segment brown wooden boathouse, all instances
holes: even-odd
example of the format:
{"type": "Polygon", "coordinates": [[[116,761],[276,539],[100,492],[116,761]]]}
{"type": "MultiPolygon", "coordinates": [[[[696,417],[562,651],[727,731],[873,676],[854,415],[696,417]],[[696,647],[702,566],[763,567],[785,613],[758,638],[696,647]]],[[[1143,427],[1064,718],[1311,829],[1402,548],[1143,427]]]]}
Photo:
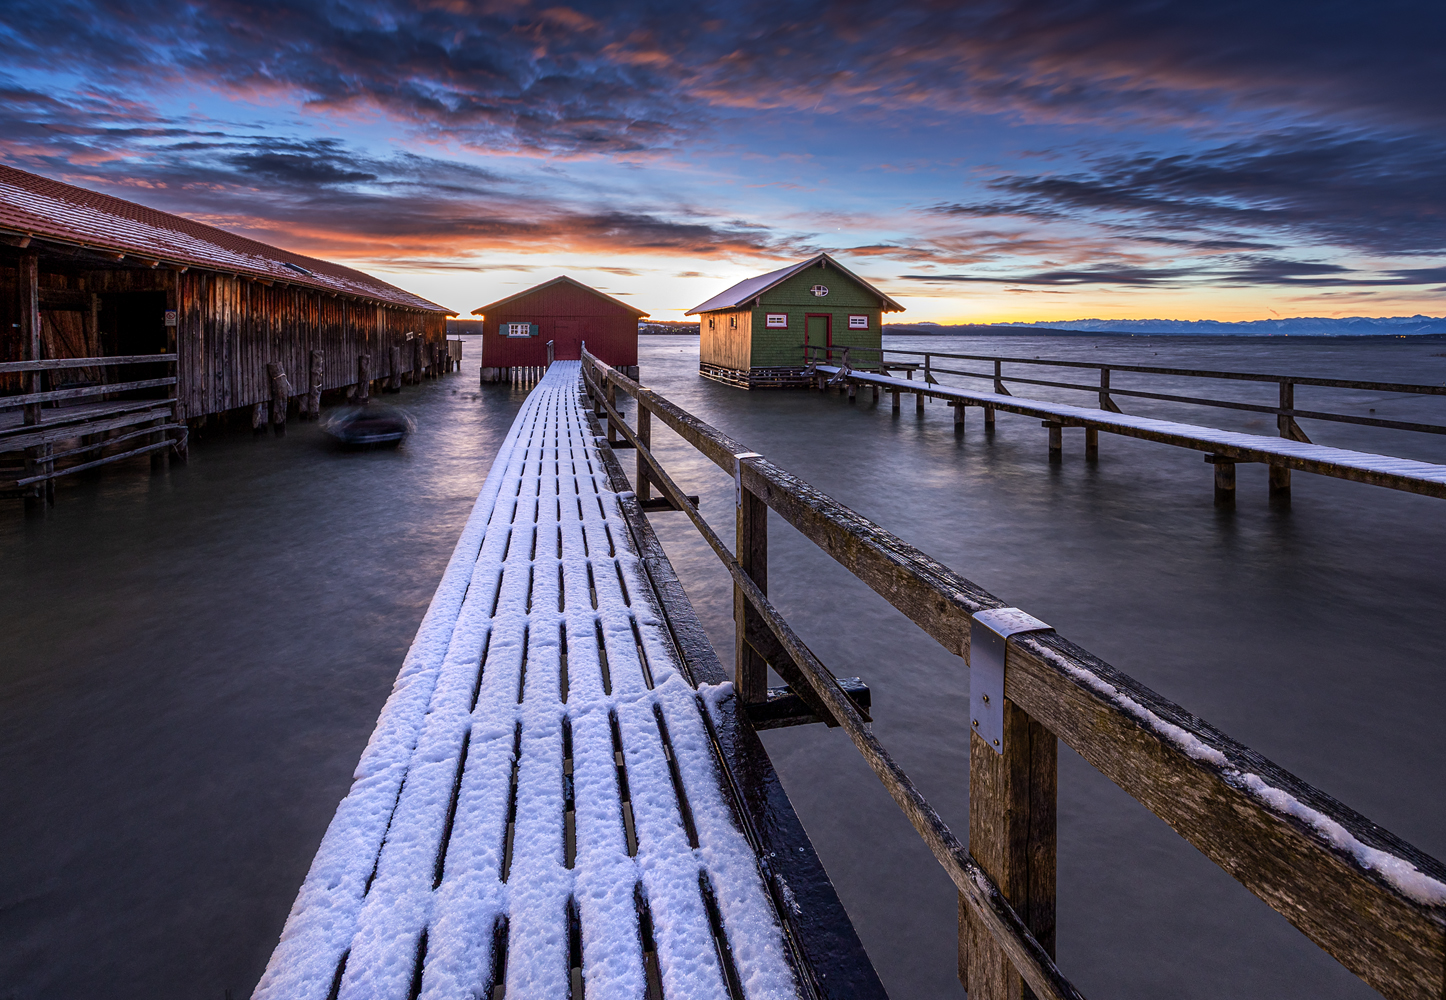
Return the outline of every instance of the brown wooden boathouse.
{"type": "Polygon", "coordinates": [[[0,165],[0,495],[40,498],[52,492],[55,477],[146,452],[161,460],[172,452],[184,457],[188,430],[218,414],[239,411],[254,421],[284,425],[287,408],[314,416],[325,391],[368,397],[375,381],[387,389],[452,368],[445,336],[450,310],[356,270],[277,248],[184,218],[0,165]]]}

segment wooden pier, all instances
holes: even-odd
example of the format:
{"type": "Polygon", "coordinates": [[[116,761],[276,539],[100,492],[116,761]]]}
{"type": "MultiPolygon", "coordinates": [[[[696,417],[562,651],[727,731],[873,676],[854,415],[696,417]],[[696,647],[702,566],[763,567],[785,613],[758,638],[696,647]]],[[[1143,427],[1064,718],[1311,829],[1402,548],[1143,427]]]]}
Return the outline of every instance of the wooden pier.
{"type": "Polygon", "coordinates": [[[1270,493],[1277,497],[1289,496],[1291,470],[1295,470],[1430,496],[1446,498],[1446,466],[1311,443],[1298,419],[1329,421],[1446,435],[1446,426],[1296,408],[1293,389],[1301,385],[1446,397],[1446,387],[1437,386],[1050,361],[903,351],[874,352],[861,369],[849,365],[846,351],[818,351],[806,347],[817,386],[839,386],[853,400],[860,387],[891,394],[892,412],[900,413],[901,396],[913,395],[917,412],[923,414],[926,398],[942,400],[954,410],[954,430],[963,433],[968,406],[982,409],[986,430],[994,430],[996,411],[1037,418],[1047,430],[1050,461],[1062,460],[1064,428],[1083,429],[1085,459],[1098,459],[1100,431],[1205,452],[1205,462],[1213,466],[1216,502],[1229,506],[1235,499],[1235,466],[1242,462],[1268,465],[1270,493]],[[1279,406],[1111,387],[1111,370],[1276,383],[1280,386],[1279,406]],[[1138,397],[1274,414],[1279,437],[1235,432],[1193,424],[1121,413],[1114,396],[1138,397]],[[1100,371],[1099,387],[1034,378],[1003,378],[1000,368],[1003,363],[1058,365],[1100,371]],[[1098,393],[1098,408],[1016,396],[1007,390],[1006,381],[1098,393]],[[936,373],[994,380],[992,392],[940,384],[936,373]],[[937,365],[939,359],[993,360],[994,374],[961,371],[937,365]],[[920,355],[925,362],[894,365],[883,360],[886,354],[920,355]],[[907,368],[906,379],[887,373],[894,368],[907,368]]]}
{"type": "MultiPolygon", "coordinates": [[[[620,468],[579,399],[579,362],[561,361],[535,386],[502,447],[358,768],[352,790],[338,808],[255,996],[259,1000],[446,997],[847,998],[883,997],[883,990],[667,562],[620,468]]],[[[798,722],[802,711],[774,705],[776,714],[798,722]]]]}
{"type": "Polygon", "coordinates": [[[1054,962],[1057,744],[1061,740],[1383,996],[1438,999],[1446,994],[1446,866],[1027,615],[622,373],[585,355],[584,374],[595,405],[607,415],[610,437],[620,436],[637,451],[639,492],[647,482],[690,519],[735,581],[735,620],[740,638],[733,693],[752,717],[773,697],[760,681],[771,666],[819,716],[843,727],[960,892],[958,972],[972,1000],[1080,997],[1054,962]],[[959,720],[958,737],[970,743],[968,847],[952,833],[869,729],[865,713],[767,600],[767,514],[770,510],[816,544],[959,659],[969,676],[970,714],[959,720]],[[737,497],[736,541],[730,550],[649,450],[652,423],[659,420],[734,480],[737,497]],[[629,427],[613,401],[621,393],[637,404],[637,426],[629,427]]]}
{"type": "Polygon", "coordinates": [[[1081,996],[1054,962],[1057,741],[1062,740],[1386,998],[1422,1000],[1446,995],[1446,867],[1057,633],[614,368],[584,353],[580,374],[594,413],[583,406],[577,362],[555,362],[529,396],[499,454],[345,797],[324,839],[255,996],[261,1000],[439,997],[847,998],[883,997],[883,991],[756,738],[758,728],[817,721],[844,729],[960,892],[958,973],[973,1000],[1075,1000],[1081,996]],[[970,745],[968,847],[949,829],[871,731],[863,685],[833,676],[768,601],[768,511],[811,539],[958,658],[970,681],[970,712],[957,731],[970,745]],[[645,509],[688,517],[734,579],[737,653],[729,683],[646,519],[645,509]],[[728,546],[651,452],[652,423],[659,420],[733,479],[737,499],[734,545],[728,546]],[[610,440],[637,458],[630,487],[610,440]],[[617,408],[620,394],[636,401],[635,426],[617,408]],[[770,667],[788,687],[767,687],[770,667]]]}

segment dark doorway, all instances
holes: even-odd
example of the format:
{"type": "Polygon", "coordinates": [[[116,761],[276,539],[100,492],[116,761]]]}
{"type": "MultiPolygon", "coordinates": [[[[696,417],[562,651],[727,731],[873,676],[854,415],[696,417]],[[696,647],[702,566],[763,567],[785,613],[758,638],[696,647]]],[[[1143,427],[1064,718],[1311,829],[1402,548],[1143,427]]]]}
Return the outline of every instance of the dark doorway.
{"type": "MultiPolygon", "coordinates": [[[[166,293],[161,292],[102,293],[98,322],[100,344],[103,356],[111,357],[165,353],[168,346],[168,337],[165,325],[166,293]]],[[[126,382],[163,378],[170,374],[165,361],[152,364],[139,364],[111,370],[111,381],[126,382]]],[[[164,398],[168,391],[165,386],[124,392],[111,398],[164,398]]]]}

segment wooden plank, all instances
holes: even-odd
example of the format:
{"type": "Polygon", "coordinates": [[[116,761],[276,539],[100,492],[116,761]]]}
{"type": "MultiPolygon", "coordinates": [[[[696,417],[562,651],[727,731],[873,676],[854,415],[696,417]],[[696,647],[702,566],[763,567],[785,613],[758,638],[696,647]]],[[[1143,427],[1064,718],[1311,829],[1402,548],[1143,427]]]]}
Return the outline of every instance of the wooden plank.
{"type": "Polygon", "coordinates": [[[69,467],[64,469],[24,478],[16,481],[16,486],[23,486],[42,481],[49,481],[68,475],[139,455],[153,452],[160,449],[173,447],[173,442],[165,441],[147,445],[118,454],[69,467]]]}
{"type": "Polygon", "coordinates": [[[0,406],[11,407],[67,399],[73,399],[119,392],[174,385],[178,381],[174,375],[164,378],[141,380],[131,382],[77,387],[60,390],[50,390],[0,398],[0,406]]]}
{"type": "Polygon", "coordinates": [[[149,401],[157,405],[118,415],[84,420],[74,420],[61,424],[49,422],[39,425],[23,425],[0,434],[0,451],[12,451],[42,444],[52,444],[89,434],[102,432],[170,416],[171,400],[149,401]]]}
{"type": "Polygon", "coordinates": [[[172,362],[178,360],[175,353],[162,354],[60,359],[45,359],[10,362],[0,362],[0,373],[31,371],[54,370],[107,366],[137,363],[172,362]]]}

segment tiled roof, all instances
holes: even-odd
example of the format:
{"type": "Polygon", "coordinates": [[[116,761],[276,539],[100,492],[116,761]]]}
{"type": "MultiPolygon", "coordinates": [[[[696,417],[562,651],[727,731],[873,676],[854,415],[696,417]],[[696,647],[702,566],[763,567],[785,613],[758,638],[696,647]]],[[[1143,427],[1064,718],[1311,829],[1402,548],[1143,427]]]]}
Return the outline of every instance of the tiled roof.
{"type": "Polygon", "coordinates": [[[840,264],[825,252],[809,259],[766,274],[739,282],[725,291],[688,311],[687,316],[720,310],[738,308],[748,301],[768,291],[796,273],[824,260],[881,299],[885,312],[903,312],[904,307],[840,264]]]}
{"type": "Polygon", "coordinates": [[[66,184],[0,164],[0,229],[38,238],[47,238],[100,251],[266,279],[384,302],[389,305],[451,315],[453,311],[352,268],[287,251],[207,225],[118,198],[66,184]]]}

